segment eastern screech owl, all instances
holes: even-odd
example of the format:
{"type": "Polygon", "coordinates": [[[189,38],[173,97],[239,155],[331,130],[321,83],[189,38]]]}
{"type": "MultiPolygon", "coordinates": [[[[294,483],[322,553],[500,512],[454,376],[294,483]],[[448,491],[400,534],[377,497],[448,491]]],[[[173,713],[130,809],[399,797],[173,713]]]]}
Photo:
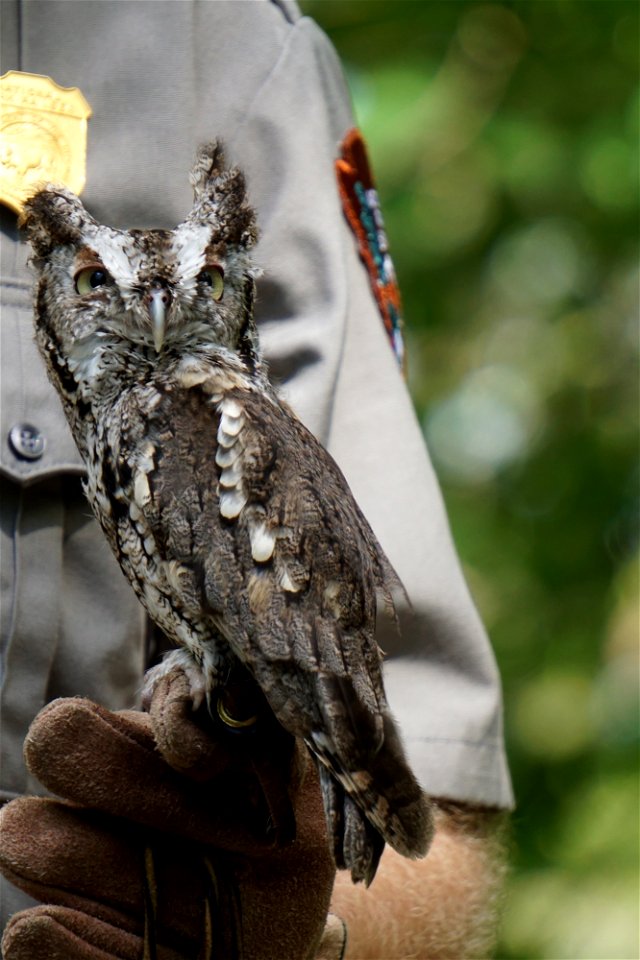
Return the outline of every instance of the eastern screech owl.
{"type": "Polygon", "coordinates": [[[380,652],[374,638],[377,590],[389,597],[396,578],[336,464],[273,391],[261,357],[253,312],[256,271],[248,252],[256,240],[255,214],[247,202],[244,177],[238,169],[226,169],[220,144],[202,147],[191,175],[195,198],[191,212],[175,230],[121,231],[97,224],[73,193],[48,186],[27,202],[22,220],[39,275],[35,316],[37,340],[87,469],[86,494],[122,568],[151,617],[179,647],[156,670],[168,671],[178,662],[190,678],[195,704],[221,686],[237,660],[250,672],[282,727],[306,742],[318,761],[328,824],[338,866],[350,869],[354,880],[372,880],[385,842],[407,857],[424,856],[432,833],[431,808],[408,766],[384,696],[380,652]]]}

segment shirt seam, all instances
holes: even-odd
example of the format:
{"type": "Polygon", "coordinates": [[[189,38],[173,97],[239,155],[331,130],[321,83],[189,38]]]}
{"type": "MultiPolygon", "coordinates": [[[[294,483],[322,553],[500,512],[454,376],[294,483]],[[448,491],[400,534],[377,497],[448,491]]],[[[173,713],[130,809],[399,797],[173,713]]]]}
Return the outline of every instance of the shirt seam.
{"type": "Polygon", "coordinates": [[[488,748],[493,749],[500,748],[502,743],[501,739],[497,737],[488,737],[481,740],[473,740],[462,737],[443,737],[421,736],[413,736],[407,733],[404,737],[405,742],[422,743],[442,743],[463,744],[477,749],[488,748]]]}
{"type": "Polygon", "coordinates": [[[250,121],[257,102],[279,69],[281,64],[286,57],[295,39],[301,25],[305,25],[309,22],[309,18],[305,16],[292,23],[290,30],[280,50],[271,67],[256,89],[249,105],[241,122],[238,126],[234,136],[230,143],[232,149],[242,137],[250,121]]]}

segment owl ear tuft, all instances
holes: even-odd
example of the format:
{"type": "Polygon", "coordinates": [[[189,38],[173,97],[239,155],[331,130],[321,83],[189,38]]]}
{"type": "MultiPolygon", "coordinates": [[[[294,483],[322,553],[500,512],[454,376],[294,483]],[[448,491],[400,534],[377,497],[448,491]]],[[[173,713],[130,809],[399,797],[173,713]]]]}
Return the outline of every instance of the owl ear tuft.
{"type": "Polygon", "coordinates": [[[224,239],[229,243],[247,248],[253,247],[257,239],[257,231],[255,214],[247,199],[246,180],[241,170],[236,167],[227,168],[225,160],[223,144],[219,140],[200,147],[190,175],[190,181],[194,191],[194,207],[188,219],[193,222],[214,221],[224,239]]]}
{"type": "Polygon", "coordinates": [[[65,189],[49,185],[32,196],[26,202],[18,224],[38,257],[45,258],[49,255],[52,249],[60,245],[76,245],[80,242],[83,228],[89,222],[94,222],[76,195],[65,189]]]}
{"type": "Polygon", "coordinates": [[[190,174],[190,182],[193,188],[196,200],[207,195],[217,179],[221,177],[226,168],[223,143],[219,140],[214,142],[201,145],[197,152],[193,167],[190,174]]]}

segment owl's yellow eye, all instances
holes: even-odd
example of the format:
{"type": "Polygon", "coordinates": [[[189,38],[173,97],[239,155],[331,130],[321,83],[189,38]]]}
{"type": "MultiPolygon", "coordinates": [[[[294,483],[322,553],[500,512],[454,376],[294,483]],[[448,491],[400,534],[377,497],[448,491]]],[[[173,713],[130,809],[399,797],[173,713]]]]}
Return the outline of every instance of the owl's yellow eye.
{"type": "Polygon", "coordinates": [[[74,282],[75,289],[78,294],[83,295],[90,293],[97,287],[107,284],[110,279],[110,275],[103,267],[96,265],[92,265],[82,269],[75,275],[74,282]]]}
{"type": "Polygon", "coordinates": [[[203,269],[198,275],[197,280],[200,283],[209,286],[211,289],[210,294],[215,301],[219,301],[222,297],[224,289],[224,272],[220,266],[210,266],[203,269]]]}

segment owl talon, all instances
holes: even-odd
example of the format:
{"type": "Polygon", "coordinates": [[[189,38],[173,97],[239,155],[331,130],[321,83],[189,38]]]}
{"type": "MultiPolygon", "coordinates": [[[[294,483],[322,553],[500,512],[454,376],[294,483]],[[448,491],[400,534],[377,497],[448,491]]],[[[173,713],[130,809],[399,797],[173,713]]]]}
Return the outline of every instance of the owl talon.
{"type": "Polygon", "coordinates": [[[161,663],[148,670],[145,676],[142,692],[142,705],[144,710],[148,711],[156,688],[161,679],[174,672],[178,671],[184,673],[189,685],[189,694],[194,711],[198,710],[211,694],[212,689],[216,684],[212,677],[205,673],[186,649],[172,651],[164,657],[161,663]]]}
{"type": "Polygon", "coordinates": [[[253,714],[247,717],[240,718],[235,716],[228,711],[225,705],[223,697],[219,697],[217,701],[217,712],[219,717],[226,727],[236,730],[247,730],[254,727],[258,719],[257,714],[253,714]]]}

